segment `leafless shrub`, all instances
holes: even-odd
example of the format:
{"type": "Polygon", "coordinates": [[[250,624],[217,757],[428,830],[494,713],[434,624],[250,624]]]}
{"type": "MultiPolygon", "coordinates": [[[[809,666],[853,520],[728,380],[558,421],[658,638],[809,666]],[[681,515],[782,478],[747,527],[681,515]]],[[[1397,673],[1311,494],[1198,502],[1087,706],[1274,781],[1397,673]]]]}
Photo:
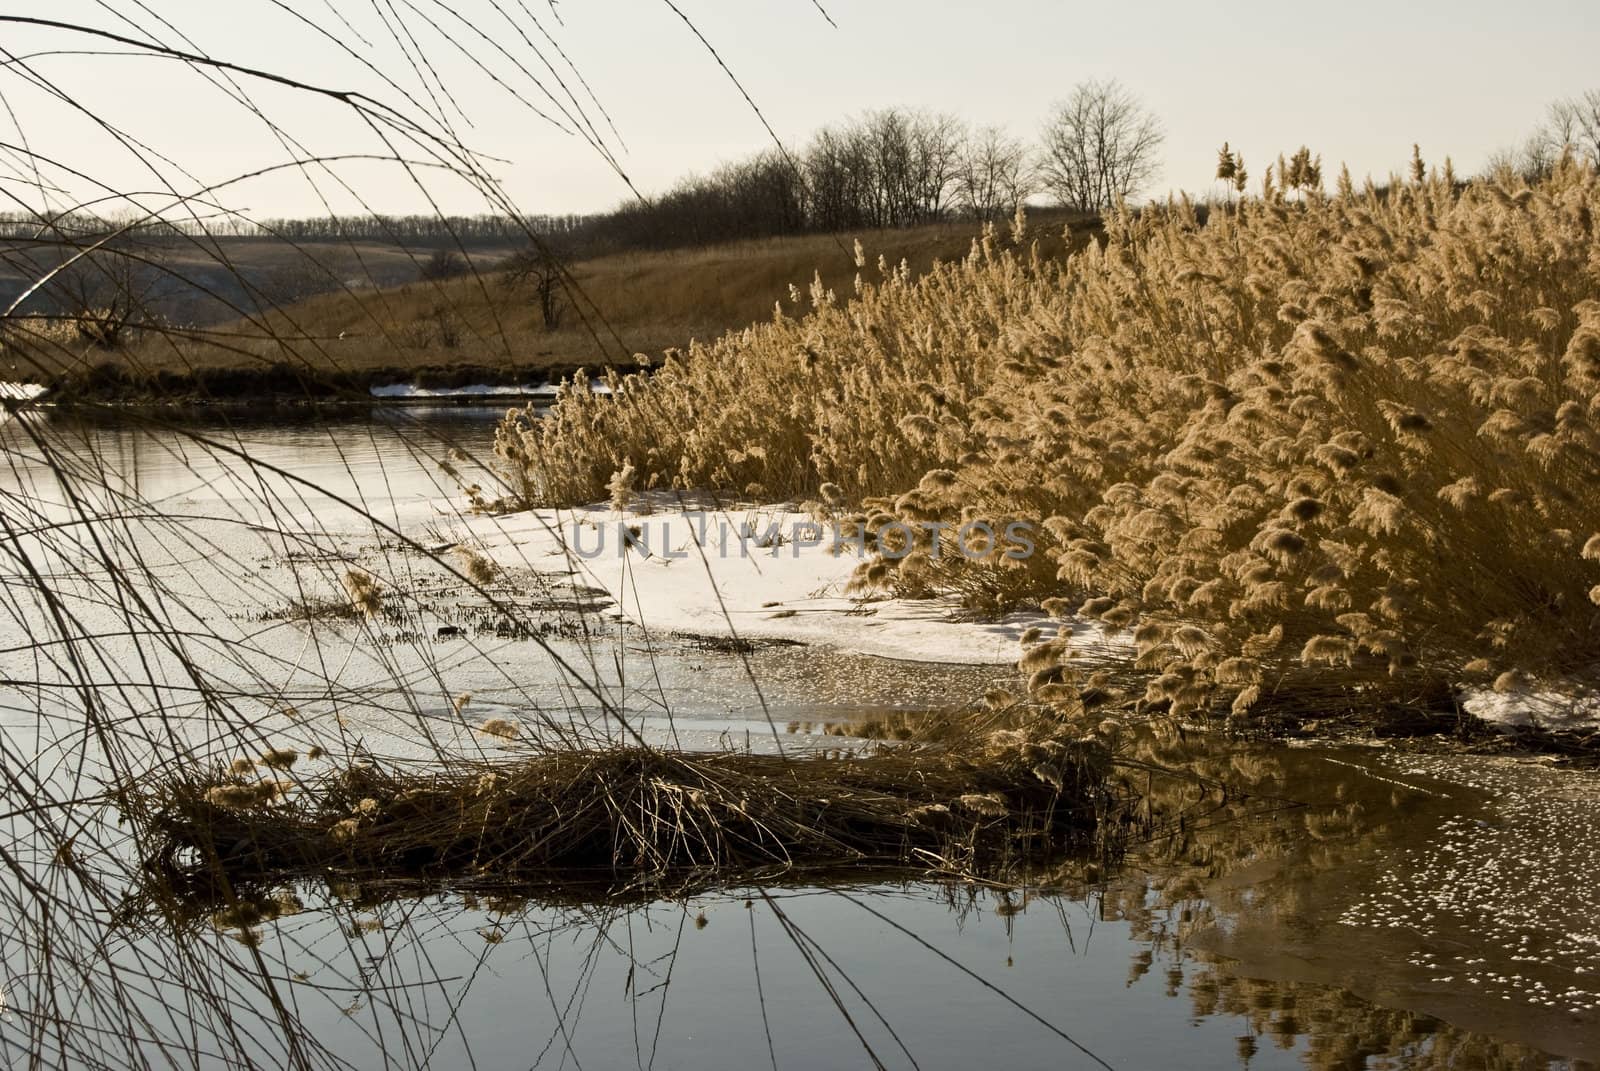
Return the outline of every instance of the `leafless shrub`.
{"type": "Polygon", "coordinates": [[[418,267],[418,278],[422,281],[441,281],[455,278],[465,275],[470,271],[470,267],[465,259],[454,250],[441,249],[433,252],[418,267]]]}

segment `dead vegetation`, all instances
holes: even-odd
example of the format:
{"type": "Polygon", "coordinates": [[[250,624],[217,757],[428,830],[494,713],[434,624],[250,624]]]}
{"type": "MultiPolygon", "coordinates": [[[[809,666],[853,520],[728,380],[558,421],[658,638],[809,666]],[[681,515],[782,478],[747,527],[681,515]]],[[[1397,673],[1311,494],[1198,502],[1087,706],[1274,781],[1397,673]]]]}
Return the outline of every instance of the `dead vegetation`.
{"type": "MultiPolygon", "coordinates": [[[[1308,168],[1274,167],[1260,195],[1203,215],[1183,201],[1108,220],[1107,239],[1061,263],[1035,253],[1021,226],[991,233],[963,260],[917,278],[886,263],[864,272],[852,301],[821,287],[795,295],[775,321],[671,360],[647,378],[618,378],[607,397],[568,390],[546,419],[508,418],[497,447],[510,483],[558,505],[598,500],[619,470],[641,491],[674,486],[806,502],[865,532],[881,554],[861,564],[855,588],[917,596],[950,591],[988,613],[1023,604],[1132,635],[1145,707],[1181,717],[1212,712],[1249,725],[1310,677],[1382,706],[1388,693],[1427,686],[1427,674],[1503,692],[1594,669],[1600,632],[1600,432],[1599,176],[1573,157],[1534,185],[1506,176],[1465,184],[1417,154],[1409,179],[1360,190],[1343,174],[1330,194],[1308,168]],[[992,533],[977,555],[935,552],[933,526],[992,533]],[[1009,558],[1001,533],[1019,523],[1031,534],[1034,552],[1009,558]],[[909,547],[877,536],[917,532],[909,547]]],[[[1047,637],[1023,659],[1033,699],[1076,706],[1081,684],[1059,641],[1047,637]]]]}
{"type": "Polygon", "coordinates": [[[960,732],[937,744],[912,744],[821,756],[664,752],[640,747],[556,750],[511,763],[471,762],[417,770],[361,762],[296,784],[242,770],[174,775],[136,790],[156,837],[150,865],[183,881],[279,879],[306,874],[438,879],[486,876],[498,881],[592,886],[619,892],[643,888],[681,890],[747,880],[794,880],[862,867],[962,876],[1023,861],[1110,850],[1110,753],[1104,744],[1058,723],[1030,719],[1013,728],[960,732]]]}

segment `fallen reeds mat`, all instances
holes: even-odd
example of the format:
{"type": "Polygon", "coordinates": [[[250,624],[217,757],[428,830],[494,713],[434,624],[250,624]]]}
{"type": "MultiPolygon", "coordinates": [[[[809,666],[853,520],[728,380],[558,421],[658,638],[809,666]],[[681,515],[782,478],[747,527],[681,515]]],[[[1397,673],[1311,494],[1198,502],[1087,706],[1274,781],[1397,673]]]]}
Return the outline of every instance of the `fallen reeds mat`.
{"type": "Polygon", "coordinates": [[[740,752],[693,753],[624,748],[550,751],[517,763],[470,763],[424,769],[358,764],[303,782],[255,780],[223,772],[158,781],[140,792],[154,835],[150,867],[188,882],[226,877],[230,883],[311,873],[433,878],[452,876],[597,884],[615,890],[717,879],[800,877],[848,866],[904,867],[924,873],[963,874],[983,867],[1103,849],[1110,805],[1111,754],[1101,744],[1008,732],[992,734],[981,748],[956,750],[906,746],[863,755],[789,758],[740,752]]]}

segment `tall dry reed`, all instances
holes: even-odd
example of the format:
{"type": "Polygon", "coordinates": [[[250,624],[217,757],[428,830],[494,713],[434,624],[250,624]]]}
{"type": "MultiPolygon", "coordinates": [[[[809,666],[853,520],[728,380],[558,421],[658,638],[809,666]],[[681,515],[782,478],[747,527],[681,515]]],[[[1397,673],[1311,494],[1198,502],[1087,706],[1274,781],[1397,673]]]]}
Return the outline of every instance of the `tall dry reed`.
{"type": "Polygon", "coordinates": [[[993,602],[1034,601],[1135,632],[1149,703],[1180,714],[1206,707],[1245,712],[1288,671],[1312,666],[1375,689],[1421,665],[1510,690],[1534,675],[1592,671],[1600,643],[1600,249],[1595,228],[1600,182],[1592,168],[1567,160],[1548,181],[1456,183],[1447,170],[1358,191],[1342,176],[1336,194],[1275,189],[1206,216],[1184,201],[1109,220],[1106,240],[1060,262],[986,232],[966,258],[916,279],[885,263],[851,295],[792,291],[771,320],[670,361],[652,375],[613,378],[609,397],[570,390],[544,420],[509,413],[499,437],[500,461],[531,500],[565,504],[602,498],[611,475],[631,464],[636,487],[718,488],[753,498],[843,499],[862,523],[1021,519],[1038,527],[1041,554],[1026,562],[909,556],[863,569],[862,583],[918,591],[972,588],[993,602]]]}

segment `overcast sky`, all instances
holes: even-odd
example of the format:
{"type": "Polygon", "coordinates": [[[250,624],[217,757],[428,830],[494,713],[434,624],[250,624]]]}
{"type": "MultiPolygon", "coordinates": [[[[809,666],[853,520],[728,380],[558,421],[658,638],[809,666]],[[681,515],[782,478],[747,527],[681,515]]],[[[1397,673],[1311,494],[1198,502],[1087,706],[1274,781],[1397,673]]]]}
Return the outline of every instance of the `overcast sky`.
{"type": "MultiPolygon", "coordinates": [[[[1143,99],[1167,130],[1160,182],[1151,192],[1210,189],[1217,147],[1226,139],[1243,152],[1254,176],[1278,153],[1307,142],[1334,169],[1345,160],[1357,176],[1403,168],[1415,140],[1431,161],[1451,153],[1460,172],[1473,171],[1492,150],[1525,138],[1552,99],[1599,87],[1600,17],[1578,0],[1352,2],[1317,6],[1242,0],[1211,7],[1154,0],[1135,6],[1043,0],[822,0],[836,27],[808,0],[678,0],[785,141],[801,144],[818,126],[873,108],[896,105],[945,111],[1033,138],[1052,103],[1082,79],[1116,77],[1143,99]]],[[[478,153],[520,210],[582,213],[615,205],[627,189],[590,143],[537,115],[555,113],[533,78],[562,96],[542,62],[563,66],[546,32],[581,73],[615,125],[615,134],[567,71],[564,77],[623,169],[645,193],[770,143],[758,117],[666,0],[562,0],[551,9],[546,0],[391,0],[380,6],[405,21],[380,22],[377,4],[330,0],[145,0],[170,26],[164,29],[129,0],[59,0],[51,6],[0,0],[0,14],[61,19],[181,46],[180,32],[211,56],[332,88],[360,90],[410,116],[434,110],[478,153]],[[413,41],[430,65],[406,57],[413,41]]],[[[280,138],[312,154],[386,153],[393,147],[338,101],[240,77],[270,125],[182,63],[134,55],[52,54],[135,49],[60,30],[1,25],[0,136],[10,155],[0,166],[6,209],[38,197],[21,145],[55,165],[39,177],[60,188],[57,204],[91,189],[191,190],[293,158],[280,138]]],[[[281,173],[228,187],[218,198],[258,216],[356,210],[429,211],[415,173],[395,166],[349,162],[321,171],[281,173]]],[[[464,184],[431,177],[424,182],[439,207],[482,212],[488,203],[464,184]]]]}

